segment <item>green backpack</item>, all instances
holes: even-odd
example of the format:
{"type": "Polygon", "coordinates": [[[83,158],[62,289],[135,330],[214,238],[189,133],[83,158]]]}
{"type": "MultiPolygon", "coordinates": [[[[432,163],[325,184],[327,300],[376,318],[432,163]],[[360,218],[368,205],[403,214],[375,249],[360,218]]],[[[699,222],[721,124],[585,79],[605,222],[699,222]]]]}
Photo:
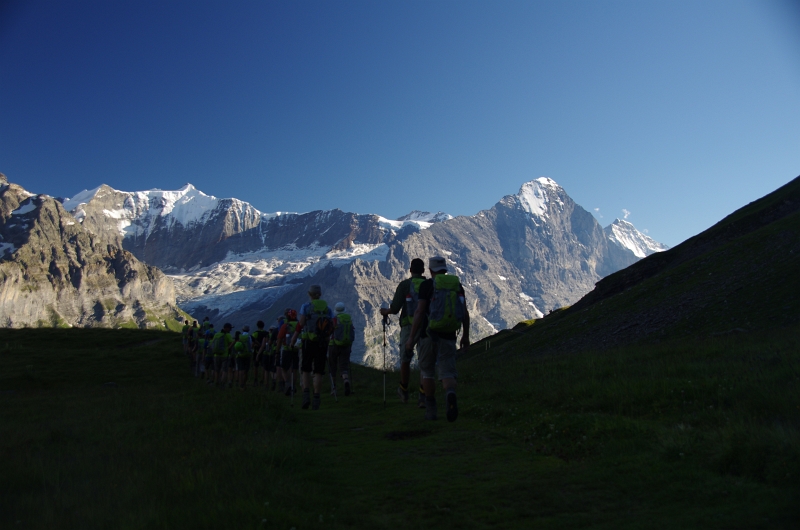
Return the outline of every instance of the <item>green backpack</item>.
{"type": "Polygon", "coordinates": [[[353,344],[353,328],[351,316],[345,313],[340,313],[336,315],[336,320],[337,324],[332,337],[333,344],[337,346],[347,346],[353,344]]]}
{"type": "Polygon", "coordinates": [[[226,340],[226,333],[222,332],[218,332],[213,338],[211,344],[212,351],[215,356],[227,355],[226,340]]]}
{"type": "Polygon", "coordinates": [[[329,309],[326,301],[317,299],[311,301],[311,312],[304,325],[304,338],[307,340],[322,342],[327,341],[330,336],[333,332],[333,323],[332,319],[329,315],[329,309]]]}
{"type": "Polygon", "coordinates": [[[419,278],[411,277],[409,284],[409,291],[406,295],[405,315],[401,321],[401,326],[404,326],[413,324],[413,319],[418,305],[419,295],[419,289],[421,285],[425,280],[424,276],[419,278]]]}
{"type": "Polygon", "coordinates": [[[458,277],[453,275],[437,274],[433,280],[434,291],[430,304],[428,329],[436,333],[452,333],[457,331],[461,328],[466,312],[465,302],[463,297],[459,295],[460,281],[458,277]]]}

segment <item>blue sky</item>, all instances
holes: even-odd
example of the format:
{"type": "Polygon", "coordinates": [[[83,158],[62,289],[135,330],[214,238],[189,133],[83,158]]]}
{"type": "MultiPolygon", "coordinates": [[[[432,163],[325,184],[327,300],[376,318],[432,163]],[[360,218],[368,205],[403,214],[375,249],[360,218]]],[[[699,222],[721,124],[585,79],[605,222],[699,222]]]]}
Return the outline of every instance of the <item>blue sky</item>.
{"type": "Polygon", "coordinates": [[[395,218],[415,208],[469,216],[518,191],[522,183],[544,175],[553,179],[605,226],[628,211],[628,220],[659,241],[672,246],[703,230],[737,208],[772,191],[800,174],[800,8],[795,0],[725,1],[432,1],[221,2],[201,1],[9,1],[0,2],[0,172],[33,192],[67,197],[104,183],[126,191],[154,188],[177,189],[188,181],[211,195],[244,199],[263,211],[305,211],[334,208],[395,218]]]}

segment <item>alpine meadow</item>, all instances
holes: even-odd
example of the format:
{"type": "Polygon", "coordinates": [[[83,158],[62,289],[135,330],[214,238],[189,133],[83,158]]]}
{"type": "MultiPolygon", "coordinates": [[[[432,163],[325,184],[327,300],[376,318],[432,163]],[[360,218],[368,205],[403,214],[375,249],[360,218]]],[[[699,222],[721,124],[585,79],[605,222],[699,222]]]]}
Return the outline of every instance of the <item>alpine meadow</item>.
{"type": "MultiPolygon", "coordinates": [[[[396,374],[357,364],[352,370],[353,395],[326,396],[319,411],[302,410],[297,399],[252,385],[243,390],[207,386],[192,375],[177,332],[152,329],[0,329],[0,452],[0,528],[274,528],[298,530],[312,528],[611,528],[797,528],[800,508],[800,176],[774,192],[734,212],[709,229],[671,249],[651,255],[604,278],[577,303],[483,338],[458,356],[460,415],[457,422],[423,421],[422,411],[394,396],[396,374]]],[[[397,326],[395,319],[387,329],[390,339],[397,326]]]]}

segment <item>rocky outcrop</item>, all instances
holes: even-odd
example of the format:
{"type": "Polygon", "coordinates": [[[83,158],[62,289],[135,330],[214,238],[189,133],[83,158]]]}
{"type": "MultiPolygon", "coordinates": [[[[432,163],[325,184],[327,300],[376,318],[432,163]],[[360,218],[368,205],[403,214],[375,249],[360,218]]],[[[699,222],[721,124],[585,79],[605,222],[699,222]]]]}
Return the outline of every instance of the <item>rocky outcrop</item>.
{"type": "MultiPolygon", "coordinates": [[[[592,215],[575,203],[560,186],[547,178],[524,185],[519,194],[505,197],[490,209],[469,217],[458,217],[433,224],[427,229],[410,233],[391,242],[385,260],[367,261],[357,259],[341,267],[325,267],[309,277],[299,278],[297,286],[268,301],[253,297],[233,311],[220,316],[237,323],[262,319],[270,321],[278,317],[285,307],[297,307],[306,300],[307,287],[316,282],[323,287],[323,296],[329,303],[344,302],[352,314],[359,334],[353,350],[364,363],[379,367],[383,365],[383,330],[378,308],[389,303],[397,284],[407,276],[411,259],[442,255],[447,258],[451,273],[458,275],[465,287],[471,319],[471,337],[476,340],[523,321],[541,317],[550,310],[572,304],[593,288],[601,278],[639,260],[633,252],[610,241],[592,215]]],[[[399,327],[395,317],[388,328],[387,365],[395,366],[398,354],[399,327]]],[[[216,316],[212,306],[198,306],[194,314],[216,316]]]]}
{"type": "MultiPolygon", "coordinates": [[[[323,295],[331,304],[344,301],[353,315],[359,336],[354,347],[354,357],[379,367],[383,361],[382,323],[376,309],[390,301],[397,283],[405,278],[412,258],[445,255],[467,290],[472,336],[475,340],[577,301],[603,277],[640,260],[638,244],[646,242],[631,224],[620,222],[606,233],[590,213],[578,206],[556,182],[545,178],[523,184],[518,194],[506,196],[489,209],[472,216],[453,218],[446,214],[414,211],[396,221],[369,214],[363,215],[334,210],[295,214],[263,214],[240,200],[209,197],[190,185],[176,191],[120,192],[104,186],[78,195],[64,204],[94,233],[113,232],[136,257],[170,272],[178,287],[179,300],[191,315],[240,324],[274,320],[286,307],[297,307],[306,300],[306,287],[315,282],[323,286],[323,295]]],[[[390,325],[389,362],[395,362],[397,323],[390,325]]]]}
{"type": "Polygon", "coordinates": [[[48,326],[112,327],[165,327],[165,320],[178,318],[180,314],[175,304],[175,292],[171,279],[154,267],[144,264],[118,245],[113,237],[99,237],[86,229],[54,199],[46,195],[34,195],[3,177],[0,181],[0,325],[7,327],[48,326]]]}

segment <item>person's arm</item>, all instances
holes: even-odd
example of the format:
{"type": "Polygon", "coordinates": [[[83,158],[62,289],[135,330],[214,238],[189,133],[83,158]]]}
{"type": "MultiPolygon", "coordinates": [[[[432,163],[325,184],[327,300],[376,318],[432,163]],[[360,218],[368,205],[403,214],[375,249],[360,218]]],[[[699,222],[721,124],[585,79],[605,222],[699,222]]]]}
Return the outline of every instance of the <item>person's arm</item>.
{"type": "Polygon", "coordinates": [[[295,329],[295,331],[291,338],[290,342],[290,346],[295,344],[305,324],[306,320],[306,316],[302,313],[299,317],[298,323],[295,329]]]}
{"type": "Polygon", "coordinates": [[[380,312],[382,316],[387,316],[391,314],[398,314],[401,310],[405,302],[405,295],[403,287],[405,280],[396,286],[397,287],[393,298],[389,308],[381,308],[380,312]]]}

